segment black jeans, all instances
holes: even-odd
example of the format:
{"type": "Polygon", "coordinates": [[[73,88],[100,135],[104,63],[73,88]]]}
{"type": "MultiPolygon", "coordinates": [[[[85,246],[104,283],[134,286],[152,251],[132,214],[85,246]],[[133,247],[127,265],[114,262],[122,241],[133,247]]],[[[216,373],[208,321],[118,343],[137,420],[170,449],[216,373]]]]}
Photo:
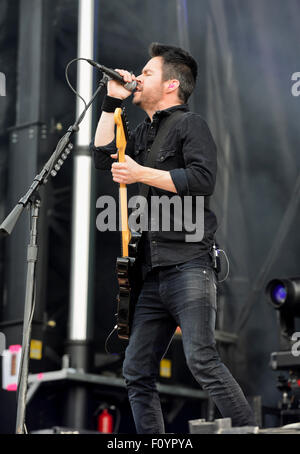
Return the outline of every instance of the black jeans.
{"type": "Polygon", "coordinates": [[[221,361],[216,349],[214,336],[216,312],[216,284],[215,273],[211,267],[199,265],[199,260],[195,259],[186,263],[151,271],[146,277],[135,311],[131,336],[126,350],[123,370],[137,433],[142,434],[165,434],[164,422],[159,398],[156,388],[156,382],[158,378],[160,362],[168,347],[177,326],[181,327],[183,347],[187,364],[193,375],[203,389],[207,390],[223,417],[231,417],[233,426],[255,425],[253,413],[240,387],[227,368],[221,361]]]}

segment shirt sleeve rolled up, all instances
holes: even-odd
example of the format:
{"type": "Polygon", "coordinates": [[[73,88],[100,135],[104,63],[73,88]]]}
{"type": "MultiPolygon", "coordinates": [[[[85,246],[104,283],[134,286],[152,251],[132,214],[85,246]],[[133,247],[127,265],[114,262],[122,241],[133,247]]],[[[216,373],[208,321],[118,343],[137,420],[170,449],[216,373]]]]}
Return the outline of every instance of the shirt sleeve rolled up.
{"type": "Polygon", "coordinates": [[[91,142],[91,143],[89,148],[93,158],[95,167],[96,169],[105,170],[110,170],[113,162],[115,161],[110,156],[111,154],[115,154],[117,151],[115,138],[113,141],[105,146],[97,147],[95,147],[94,142],[95,141],[91,142]]]}
{"type": "Polygon", "coordinates": [[[217,149],[207,124],[199,115],[191,113],[183,121],[181,127],[181,132],[182,152],[185,168],[182,168],[170,170],[170,174],[178,194],[182,196],[189,195],[197,195],[208,196],[212,195],[215,186],[217,169],[217,149]]]}

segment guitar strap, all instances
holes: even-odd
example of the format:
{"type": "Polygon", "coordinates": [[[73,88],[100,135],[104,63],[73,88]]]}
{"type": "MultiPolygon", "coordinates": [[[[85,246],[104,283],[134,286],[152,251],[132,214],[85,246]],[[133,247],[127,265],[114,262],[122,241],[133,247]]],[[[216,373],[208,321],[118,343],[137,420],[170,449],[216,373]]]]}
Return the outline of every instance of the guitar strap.
{"type": "MultiPolygon", "coordinates": [[[[173,126],[180,116],[184,114],[185,112],[181,110],[177,110],[177,111],[162,119],[160,124],[159,129],[148,155],[144,166],[148,167],[155,168],[155,164],[157,155],[162,145],[167,134],[171,128],[173,126]]],[[[150,186],[145,184],[141,184],[140,189],[139,195],[147,199],[150,190],[150,186]]]]}

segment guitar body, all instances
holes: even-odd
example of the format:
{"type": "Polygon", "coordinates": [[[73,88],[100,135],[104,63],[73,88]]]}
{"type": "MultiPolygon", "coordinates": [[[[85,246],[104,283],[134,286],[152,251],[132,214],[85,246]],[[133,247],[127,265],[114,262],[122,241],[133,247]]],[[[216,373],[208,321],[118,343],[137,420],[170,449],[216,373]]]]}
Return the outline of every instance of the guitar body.
{"type": "Polygon", "coordinates": [[[118,306],[117,307],[117,327],[118,337],[124,340],[128,340],[130,336],[133,316],[135,308],[142,286],[142,282],[141,267],[137,264],[136,253],[137,245],[140,238],[140,234],[134,234],[129,245],[129,257],[121,257],[117,258],[117,274],[119,286],[119,293],[117,299],[118,306]]]}
{"type": "MultiPolygon", "coordinates": [[[[127,189],[125,184],[120,184],[120,208],[121,218],[122,240],[122,257],[117,258],[116,268],[119,287],[119,293],[117,297],[117,329],[118,337],[123,340],[129,340],[131,329],[132,321],[136,303],[142,286],[142,275],[141,268],[137,263],[137,250],[138,244],[141,234],[129,231],[128,222],[127,189]]],[[[123,110],[119,108],[115,111],[114,117],[117,128],[116,143],[118,150],[118,154],[119,162],[125,162],[125,150],[128,138],[127,124],[123,110]]]]}

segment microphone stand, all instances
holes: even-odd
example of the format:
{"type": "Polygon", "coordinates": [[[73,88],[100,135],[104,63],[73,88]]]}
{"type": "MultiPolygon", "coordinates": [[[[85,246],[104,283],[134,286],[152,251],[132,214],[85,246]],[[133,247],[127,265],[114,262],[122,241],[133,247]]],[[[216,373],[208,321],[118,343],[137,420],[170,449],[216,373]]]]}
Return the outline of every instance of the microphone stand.
{"type": "Polygon", "coordinates": [[[31,229],[27,255],[27,274],[24,313],[22,348],[22,356],[20,366],[18,385],[18,397],[16,427],[16,434],[23,434],[25,429],[26,400],[28,381],[29,357],[29,349],[31,330],[31,324],[33,316],[35,303],[35,272],[38,255],[37,231],[39,212],[41,201],[37,191],[42,184],[46,184],[50,174],[55,177],[66,159],[71,152],[73,146],[70,142],[71,137],[74,133],[79,131],[79,126],[84,118],[87,111],[103,87],[107,84],[109,77],[104,75],[98,87],[80,116],[73,125],[68,128],[67,132],[59,141],[54,152],[39,174],[34,179],[28,191],[19,201],[15,207],[0,226],[0,235],[5,236],[10,235],[23,211],[29,204],[31,208],[31,229]]]}

